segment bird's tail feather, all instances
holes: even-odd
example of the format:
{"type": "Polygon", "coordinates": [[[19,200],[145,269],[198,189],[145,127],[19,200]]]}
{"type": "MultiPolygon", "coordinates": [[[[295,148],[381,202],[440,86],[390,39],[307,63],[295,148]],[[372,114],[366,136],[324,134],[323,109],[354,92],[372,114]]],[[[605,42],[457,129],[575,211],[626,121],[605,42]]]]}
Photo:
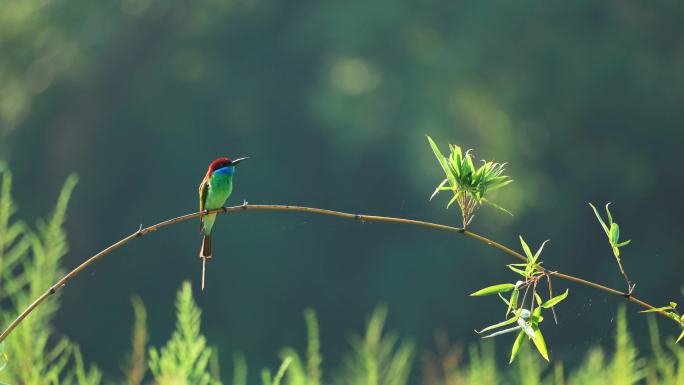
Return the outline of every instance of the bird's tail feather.
{"type": "Polygon", "coordinates": [[[205,287],[206,260],[212,258],[211,241],[211,235],[204,235],[199,255],[202,260],[202,272],[201,287],[203,291],[205,287]]]}
{"type": "Polygon", "coordinates": [[[212,257],[211,236],[212,235],[204,235],[200,251],[200,257],[209,259],[212,257]]]}

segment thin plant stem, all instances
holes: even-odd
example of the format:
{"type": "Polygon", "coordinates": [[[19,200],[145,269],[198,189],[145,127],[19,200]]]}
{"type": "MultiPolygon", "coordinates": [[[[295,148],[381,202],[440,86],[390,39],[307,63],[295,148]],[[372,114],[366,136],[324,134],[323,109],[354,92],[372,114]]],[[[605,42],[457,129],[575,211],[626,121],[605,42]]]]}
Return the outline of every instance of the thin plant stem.
{"type": "MultiPolygon", "coordinates": [[[[522,299],[521,303],[521,307],[523,308],[525,307],[525,303],[528,292],[529,292],[530,286],[529,281],[526,285],[525,292],[522,299]]],[[[534,299],[533,300],[534,302],[534,299]]]]}
{"type": "Polygon", "coordinates": [[[627,284],[628,292],[630,294],[633,292],[635,285],[629,278],[625,271],[621,262],[621,257],[620,259],[619,255],[615,255],[616,260],[620,270],[627,284]]]}
{"type": "MultiPolygon", "coordinates": [[[[0,335],[0,342],[4,341],[11,332],[33,311],[45,300],[59,291],[71,280],[88,267],[107,255],[131,241],[163,228],[206,215],[242,211],[290,211],[303,212],[356,220],[360,222],[384,222],[410,225],[461,234],[499,250],[513,257],[523,261],[528,260],[523,255],[503,245],[483,236],[461,228],[429,222],[403,218],[356,214],[324,209],[286,205],[251,205],[246,203],[241,205],[191,213],[167,220],[148,227],[140,226],[138,230],[118,241],[94,255],[79,265],[50,287],[30,304],[0,335]]],[[[625,298],[629,301],[647,309],[654,309],[654,306],[635,297],[630,294],[577,277],[548,270],[539,267],[540,271],[561,279],[587,286],[600,291],[625,298]]],[[[660,311],[658,313],[667,317],[666,312],[660,311]]]]}
{"type": "Polygon", "coordinates": [[[537,296],[537,292],[536,294],[538,280],[535,280],[533,283],[533,288],[532,293],[531,304],[530,313],[533,314],[536,302],[537,296]]]}
{"type": "MultiPolygon", "coordinates": [[[[548,284],[549,298],[553,298],[553,292],[551,280],[549,273],[545,274],[546,279],[548,284]]],[[[551,309],[553,316],[555,324],[558,324],[558,319],[555,310],[555,306],[552,306],[551,309]]]]}

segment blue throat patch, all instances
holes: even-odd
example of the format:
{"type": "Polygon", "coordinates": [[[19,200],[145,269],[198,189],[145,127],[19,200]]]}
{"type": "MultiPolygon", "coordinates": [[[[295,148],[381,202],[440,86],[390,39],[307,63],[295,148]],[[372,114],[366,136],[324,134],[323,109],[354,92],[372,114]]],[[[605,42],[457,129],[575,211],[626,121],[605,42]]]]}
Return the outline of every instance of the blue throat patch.
{"type": "Polygon", "coordinates": [[[215,170],[213,174],[216,175],[218,174],[223,175],[233,175],[235,171],[235,166],[228,166],[217,170],[215,170]]]}

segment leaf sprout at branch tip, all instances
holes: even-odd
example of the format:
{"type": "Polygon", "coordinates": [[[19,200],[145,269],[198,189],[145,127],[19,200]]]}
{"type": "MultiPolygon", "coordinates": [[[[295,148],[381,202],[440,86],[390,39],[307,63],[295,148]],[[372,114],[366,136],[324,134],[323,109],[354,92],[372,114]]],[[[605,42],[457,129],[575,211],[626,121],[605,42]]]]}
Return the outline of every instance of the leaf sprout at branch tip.
{"type": "Polygon", "coordinates": [[[635,285],[629,278],[625,271],[620,258],[620,248],[629,244],[631,240],[621,242],[619,241],[620,231],[618,224],[614,222],[609,207],[611,203],[607,203],[605,206],[609,225],[606,225],[595,206],[591,203],[589,203],[594,212],[595,215],[606,235],[621,273],[627,284],[627,294],[631,295],[634,289],[635,285]]]}
{"type": "Polygon", "coordinates": [[[618,224],[614,222],[610,211],[609,207],[611,203],[607,203],[605,207],[609,224],[609,226],[604,222],[601,216],[595,206],[591,203],[589,203],[595,214],[595,215],[602,227],[607,236],[615,257],[619,257],[620,253],[619,248],[623,247],[629,244],[632,240],[628,240],[623,242],[619,242],[619,238],[620,232],[618,224]]]}
{"type": "Polygon", "coordinates": [[[445,174],[445,178],[437,187],[430,198],[430,200],[441,191],[451,191],[454,195],[447,205],[448,209],[454,202],[458,203],[462,213],[463,227],[467,227],[473,219],[475,211],[484,203],[488,204],[511,215],[509,211],[485,198],[486,193],[501,188],[513,182],[511,178],[503,174],[506,163],[496,163],[492,161],[482,161],[483,165],[476,169],[470,150],[463,153],[461,147],[449,144],[449,154],[448,158],[443,155],[431,137],[427,136],[430,145],[445,174]]]}

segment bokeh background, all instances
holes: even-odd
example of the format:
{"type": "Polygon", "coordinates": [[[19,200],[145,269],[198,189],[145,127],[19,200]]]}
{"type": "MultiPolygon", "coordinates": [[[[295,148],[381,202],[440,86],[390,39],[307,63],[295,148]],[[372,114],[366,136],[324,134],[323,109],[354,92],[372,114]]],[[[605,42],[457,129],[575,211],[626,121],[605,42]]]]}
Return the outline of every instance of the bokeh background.
{"type": "MultiPolygon", "coordinates": [[[[443,175],[423,135],[475,149],[476,156],[506,162],[515,183],[494,195],[496,201],[516,214],[513,218],[487,207],[479,211],[472,228],[516,248],[518,233],[536,245],[551,238],[544,255],[547,266],[622,289],[624,285],[602,232],[586,202],[611,203],[624,238],[634,240],[622,253],[626,269],[637,283],[636,294],[659,304],[681,299],[681,213],[684,77],[684,6],[678,1],[516,1],[409,1],[124,0],[5,0],[0,8],[0,155],[13,169],[20,216],[31,221],[49,211],[66,176],[73,171],[80,176],[67,221],[71,250],[65,261],[68,268],[137,228],[197,209],[197,187],[209,162],[220,155],[253,157],[238,168],[232,203],[284,203],[460,224],[457,209],[445,210],[447,196],[427,200],[443,175]]],[[[484,286],[514,279],[505,266],[508,256],[455,235],[390,224],[367,224],[295,213],[249,212],[221,217],[216,228],[215,257],[209,266],[208,289],[197,298],[204,311],[203,329],[210,342],[219,347],[225,372],[230,370],[230,353],[244,351],[251,367],[276,366],[281,345],[303,346],[306,340],[302,312],[309,305],[319,313],[325,364],[337,362],[351,330],[362,328],[366,315],[380,302],[389,305],[389,328],[417,342],[420,350],[432,349],[435,330],[446,330],[453,340],[469,343],[478,339],[472,330],[498,321],[503,313],[496,299],[472,299],[466,294],[484,286]]],[[[128,347],[132,316],[130,296],[138,292],[148,306],[152,345],[165,342],[174,324],[173,298],[182,280],[191,279],[199,292],[198,224],[183,223],[128,245],[89,269],[66,287],[55,328],[79,343],[87,358],[115,374],[128,347]]],[[[545,327],[552,355],[572,362],[589,346],[609,341],[619,299],[570,284],[571,297],[559,310],[561,325],[545,327]]],[[[630,319],[640,349],[648,350],[644,321],[631,306],[630,319]]],[[[513,338],[502,337],[497,345],[503,360],[513,338]]],[[[668,323],[666,334],[678,332],[668,323]]]]}

